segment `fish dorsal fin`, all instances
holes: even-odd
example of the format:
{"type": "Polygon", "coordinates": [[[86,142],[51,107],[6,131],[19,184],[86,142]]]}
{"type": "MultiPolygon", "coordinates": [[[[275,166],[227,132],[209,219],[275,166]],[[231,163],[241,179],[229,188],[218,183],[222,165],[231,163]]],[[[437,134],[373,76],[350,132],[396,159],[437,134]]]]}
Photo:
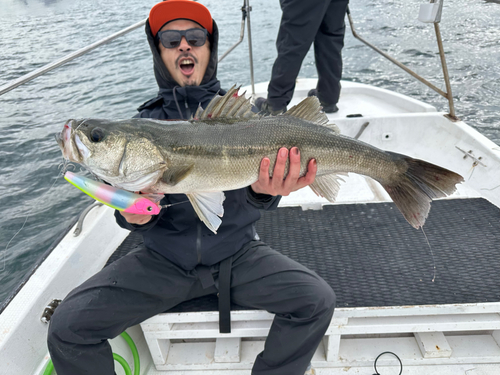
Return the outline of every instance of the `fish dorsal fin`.
{"type": "Polygon", "coordinates": [[[194,117],[193,115],[190,120],[199,120],[200,117],[203,112],[203,108],[202,107],[200,103],[195,114],[194,113],[194,117]]]}
{"type": "Polygon", "coordinates": [[[323,125],[327,127],[336,133],[339,134],[341,133],[340,129],[336,124],[332,123],[327,123],[329,124],[323,125]]]}
{"type": "Polygon", "coordinates": [[[283,114],[283,116],[291,116],[315,123],[316,124],[326,126],[329,120],[327,116],[324,112],[321,112],[321,106],[319,101],[316,96],[310,96],[303,100],[298,104],[293,107],[283,114]]]}
{"type": "Polygon", "coordinates": [[[249,99],[246,99],[244,95],[238,95],[239,87],[237,89],[234,85],[224,96],[217,95],[212,99],[203,111],[200,107],[196,112],[195,117],[197,120],[218,119],[246,119],[258,116],[252,112],[252,106],[249,99]]]}

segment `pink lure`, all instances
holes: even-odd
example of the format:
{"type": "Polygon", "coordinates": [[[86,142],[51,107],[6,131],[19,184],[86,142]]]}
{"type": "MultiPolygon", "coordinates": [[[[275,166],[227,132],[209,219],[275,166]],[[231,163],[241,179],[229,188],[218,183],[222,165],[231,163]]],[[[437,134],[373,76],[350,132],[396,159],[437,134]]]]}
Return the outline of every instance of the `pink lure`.
{"type": "Polygon", "coordinates": [[[109,185],[81,176],[80,176],[68,171],[65,173],[64,178],[70,183],[88,195],[102,203],[121,211],[134,214],[151,215],[157,215],[161,209],[159,205],[146,198],[142,195],[115,188],[109,185]]]}

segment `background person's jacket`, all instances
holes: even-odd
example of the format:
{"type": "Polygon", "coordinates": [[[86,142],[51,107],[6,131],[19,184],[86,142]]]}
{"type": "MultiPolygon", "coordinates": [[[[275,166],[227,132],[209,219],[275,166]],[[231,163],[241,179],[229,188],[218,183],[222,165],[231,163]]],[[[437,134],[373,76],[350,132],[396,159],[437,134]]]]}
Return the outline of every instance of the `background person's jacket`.
{"type": "MultiPolygon", "coordinates": [[[[272,209],[277,207],[280,197],[254,193],[250,187],[225,192],[224,215],[216,235],[212,232],[200,221],[185,194],[167,194],[161,201],[162,205],[180,203],[164,209],[148,223],[144,225],[129,224],[117,210],[115,214],[117,223],[123,228],[133,231],[140,231],[144,239],[144,244],[186,270],[194,269],[198,265],[213,265],[234,254],[248,242],[256,238],[255,223],[260,217],[259,209],[272,209]]],[[[138,108],[139,114],[134,117],[161,119],[189,119],[200,105],[205,108],[212,98],[218,94],[224,94],[216,77],[217,67],[218,28],[214,20],[213,33],[210,37],[211,47],[211,55],[204,78],[199,86],[180,87],[173,79],[162,61],[147,21],[146,32],[153,57],[155,75],[159,88],[158,96],[138,108]]]]}

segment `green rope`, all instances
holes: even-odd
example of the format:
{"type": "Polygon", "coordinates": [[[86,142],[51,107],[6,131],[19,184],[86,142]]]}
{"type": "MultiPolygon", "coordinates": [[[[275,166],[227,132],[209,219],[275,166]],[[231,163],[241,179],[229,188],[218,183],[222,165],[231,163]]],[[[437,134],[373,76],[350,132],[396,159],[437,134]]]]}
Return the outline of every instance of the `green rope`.
{"type": "MultiPolygon", "coordinates": [[[[138,351],[136,346],[134,342],[130,336],[125,331],[121,335],[130,347],[133,356],[134,364],[134,370],[133,375],[139,375],[140,373],[140,363],[138,351]]],[[[117,362],[121,364],[124,370],[126,375],[132,375],[132,372],[129,365],[125,359],[119,355],[113,352],[113,357],[117,362]]],[[[50,358],[48,363],[42,375],[52,375],[54,368],[54,366],[50,358]]]]}
{"type": "Polygon", "coordinates": [[[53,373],[54,367],[54,366],[51,360],[49,358],[49,362],[43,373],[43,375],[49,375],[53,373]]]}
{"type": "Polygon", "coordinates": [[[129,365],[125,359],[119,355],[115,353],[113,353],[113,356],[114,360],[121,364],[125,372],[125,375],[132,375],[132,372],[129,365]]]}
{"type": "Polygon", "coordinates": [[[134,375],[140,375],[140,361],[138,351],[136,346],[134,342],[130,336],[125,332],[124,331],[121,335],[125,340],[128,344],[131,350],[133,356],[134,366],[134,375]]]}

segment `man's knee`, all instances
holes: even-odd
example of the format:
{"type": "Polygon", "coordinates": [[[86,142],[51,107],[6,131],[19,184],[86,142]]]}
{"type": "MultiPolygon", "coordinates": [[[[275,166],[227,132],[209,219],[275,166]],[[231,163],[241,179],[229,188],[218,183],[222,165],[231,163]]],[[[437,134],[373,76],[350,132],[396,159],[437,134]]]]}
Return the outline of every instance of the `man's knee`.
{"type": "Polygon", "coordinates": [[[56,309],[49,323],[48,336],[48,343],[54,343],[61,341],[74,344],[92,344],[100,342],[102,338],[97,336],[102,336],[99,332],[101,327],[96,326],[96,322],[100,320],[91,313],[93,309],[87,304],[81,304],[81,299],[74,299],[70,298],[69,300],[64,300],[56,309]]]}
{"type": "Polygon", "coordinates": [[[49,344],[54,344],[60,341],[75,343],[75,335],[72,331],[76,323],[73,318],[74,316],[71,312],[66,303],[62,302],[56,309],[50,320],[47,339],[49,344]]]}
{"type": "Polygon", "coordinates": [[[322,279],[317,288],[317,292],[318,306],[326,313],[333,313],[336,303],[336,297],[335,293],[331,287],[322,279]]]}
{"type": "Polygon", "coordinates": [[[300,298],[302,306],[299,313],[302,318],[310,318],[331,317],[335,308],[336,298],[334,291],[324,280],[318,277],[314,279],[314,282],[310,283],[307,287],[303,288],[300,298]]]}

